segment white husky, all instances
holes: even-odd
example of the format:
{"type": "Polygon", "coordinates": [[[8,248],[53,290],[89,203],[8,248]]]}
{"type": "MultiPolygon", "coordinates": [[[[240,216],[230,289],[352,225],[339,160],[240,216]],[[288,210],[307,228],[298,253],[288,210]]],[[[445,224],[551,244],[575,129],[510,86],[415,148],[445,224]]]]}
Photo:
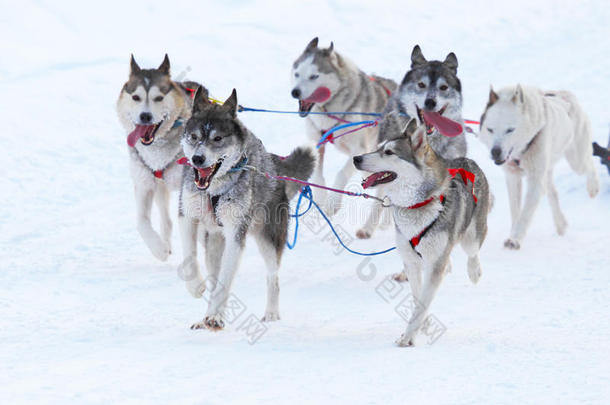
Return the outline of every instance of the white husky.
{"type": "Polygon", "coordinates": [[[505,247],[518,250],[542,195],[547,192],[556,228],[559,235],[564,235],[567,226],[567,222],[559,206],[558,195],[553,180],[553,167],[563,155],[577,175],[587,175],[587,189],[590,196],[594,197],[599,191],[599,181],[592,157],[592,139],[590,122],[572,93],[565,91],[556,91],[544,92],[540,89],[517,86],[496,91],[491,89],[488,103],[481,120],[480,138],[487,145],[491,152],[491,157],[497,165],[502,165],[506,175],[512,221],[510,236],[505,242],[505,247]],[[521,196],[522,178],[525,174],[527,178],[527,191],[523,205],[521,196]]]}

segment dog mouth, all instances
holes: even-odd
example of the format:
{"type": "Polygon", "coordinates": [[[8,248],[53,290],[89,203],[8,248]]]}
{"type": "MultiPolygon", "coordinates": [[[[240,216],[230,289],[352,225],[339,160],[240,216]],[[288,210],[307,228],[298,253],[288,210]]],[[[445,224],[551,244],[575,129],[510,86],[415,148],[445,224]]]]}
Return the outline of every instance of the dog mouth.
{"type": "Polygon", "coordinates": [[[366,178],[362,181],[362,185],[363,189],[367,189],[371,187],[374,187],[381,184],[389,183],[393,181],[397,178],[397,174],[393,172],[389,171],[383,171],[381,172],[377,172],[372,174],[366,178]]]}
{"type": "Polygon", "coordinates": [[[455,137],[463,133],[463,128],[461,124],[448,118],[443,116],[448,104],[445,104],[442,108],[437,111],[429,111],[421,109],[415,104],[420,122],[424,123],[426,128],[426,133],[429,135],[433,133],[435,129],[442,135],[448,137],[455,137]]]}
{"type": "Polygon", "coordinates": [[[316,103],[322,103],[328,100],[331,95],[331,90],[324,86],[320,86],[308,97],[299,101],[299,115],[302,117],[306,117],[316,103]]]}
{"type": "MultiPolygon", "coordinates": [[[[426,114],[423,109],[419,108],[417,104],[415,105],[420,122],[424,123],[426,127],[426,133],[429,135],[433,133],[435,128],[435,126],[431,119],[429,114],[426,114]]],[[[436,112],[439,116],[442,116],[445,111],[447,107],[446,103],[443,107],[436,112]]]]}
{"type": "Polygon", "coordinates": [[[195,176],[194,182],[198,189],[203,190],[208,189],[211,181],[214,176],[218,171],[224,159],[221,159],[212,165],[204,168],[199,168],[193,167],[194,172],[195,176]]]}
{"type": "Polygon", "coordinates": [[[127,142],[130,147],[134,147],[138,140],[144,145],[149,146],[154,142],[156,133],[161,125],[163,124],[164,120],[161,120],[159,123],[150,125],[140,125],[136,124],[134,130],[128,135],[127,142]]]}

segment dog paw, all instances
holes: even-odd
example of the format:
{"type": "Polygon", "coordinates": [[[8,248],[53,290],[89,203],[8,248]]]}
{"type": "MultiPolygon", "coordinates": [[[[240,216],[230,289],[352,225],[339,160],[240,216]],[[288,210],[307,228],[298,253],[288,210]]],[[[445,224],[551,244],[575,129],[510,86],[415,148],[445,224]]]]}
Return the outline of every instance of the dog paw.
{"type": "Polygon", "coordinates": [[[399,273],[395,273],[392,275],[392,279],[398,282],[405,282],[409,280],[405,271],[404,271],[399,273]]]}
{"type": "Polygon", "coordinates": [[[280,316],[278,312],[266,312],[264,316],[261,319],[262,322],[271,322],[280,320],[280,316]]]}
{"type": "Polygon", "coordinates": [[[470,279],[472,283],[476,284],[479,280],[482,274],[482,272],[479,261],[478,259],[470,259],[469,257],[468,262],[468,274],[470,279]]]}
{"type": "Polygon", "coordinates": [[[372,236],[371,235],[369,232],[362,229],[361,229],[356,232],[356,234],[357,238],[362,239],[368,239],[372,236]]]}
{"type": "Polygon", "coordinates": [[[520,248],[520,244],[518,241],[511,239],[507,239],[504,243],[504,247],[508,249],[515,250],[519,250],[520,248]]]}
{"type": "Polygon", "coordinates": [[[188,291],[193,297],[198,299],[202,297],[206,289],[205,280],[204,281],[199,274],[198,277],[192,280],[186,281],[186,287],[188,291]]]}
{"type": "Polygon", "coordinates": [[[192,324],[190,328],[192,330],[202,329],[206,329],[207,327],[205,323],[205,319],[204,321],[202,321],[192,324]]]}
{"type": "Polygon", "coordinates": [[[169,243],[162,241],[159,237],[159,239],[151,244],[150,248],[151,252],[158,260],[162,261],[166,261],[171,253],[171,247],[169,243]]]}
{"type": "Polygon", "coordinates": [[[410,337],[405,334],[402,334],[400,338],[395,341],[396,345],[400,347],[410,347],[414,346],[414,340],[410,337]]]}
{"type": "Polygon", "coordinates": [[[561,236],[565,235],[565,234],[568,224],[566,220],[562,218],[555,223],[557,233],[561,236]]]}
{"type": "Polygon", "coordinates": [[[222,330],[224,327],[224,321],[222,320],[220,315],[215,315],[211,316],[207,316],[204,320],[205,327],[210,330],[215,332],[218,331],[222,330]]]}

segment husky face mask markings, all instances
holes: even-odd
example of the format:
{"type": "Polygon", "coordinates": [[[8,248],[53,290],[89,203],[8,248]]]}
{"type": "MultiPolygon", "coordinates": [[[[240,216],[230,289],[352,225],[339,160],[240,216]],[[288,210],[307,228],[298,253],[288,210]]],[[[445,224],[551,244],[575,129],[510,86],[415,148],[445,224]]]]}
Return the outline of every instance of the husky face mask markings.
{"type": "Polygon", "coordinates": [[[340,80],[333,65],[338,63],[336,55],[333,51],[334,47],[332,43],[328,49],[318,49],[318,39],[314,38],[308,45],[302,55],[294,62],[291,73],[291,79],[293,86],[291,94],[299,103],[299,112],[301,117],[306,117],[309,113],[315,104],[324,105],[337,91],[341,85],[340,80]]]}

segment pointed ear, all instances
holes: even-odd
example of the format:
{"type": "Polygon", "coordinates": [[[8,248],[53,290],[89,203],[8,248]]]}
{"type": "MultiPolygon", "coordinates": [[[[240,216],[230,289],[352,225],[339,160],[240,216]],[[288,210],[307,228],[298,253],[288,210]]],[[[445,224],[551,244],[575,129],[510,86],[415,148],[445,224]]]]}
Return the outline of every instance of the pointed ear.
{"type": "Polygon", "coordinates": [[[318,46],[318,37],[316,37],[312,39],[306,47],[305,49],[305,53],[309,53],[314,51],[318,46]]]}
{"type": "Polygon", "coordinates": [[[159,71],[164,74],[169,75],[170,73],[170,62],[167,54],[165,54],[164,60],[158,68],[159,71]]]}
{"type": "Polygon", "coordinates": [[[499,97],[497,93],[494,91],[492,86],[490,86],[489,98],[488,102],[488,106],[490,106],[494,104],[498,101],[499,97]]]}
{"type": "Polygon", "coordinates": [[[524,103],[524,99],[523,90],[520,84],[517,84],[515,91],[511,100],[514,104],[522,104],[524,103]]]}
{"type": "Polygon", "coordinates": [[[130,62],[130,75],[132,75],[140,72],[140,70],[141,70],[134,57],[132,53],[131,55],[130,62]]]}
{"type": "Polygon", "coordinates": [[[193,100],[193,113],[200,112],[210,107],[211,103],[208,98],[208,93],[207,89],[202,86],[199,86],[196,91],[193,100]]]}
{"type": "Polygon", "coordinates": [[[443,64],[455,73],[456,75],[458,66],[458,61],[456,55],[452,52],[447,55],[447,56],[443,63],[443,64]]]}
{"type": "Polygon", "coordinates": [[[420,45],[416,45],[412,50],[411,59],[412,65],[411,63],[411,68],[427,63],[427,61],[423,55],[419,46],[420,45]]]}
{"type": "Polygon", "coordinates": [[[328,49],[328,52],[331,53],[333,52],[334,48],[334,43],[331,41],[330,45],[328,49]]]}
{"type": "Polygon", "coordinates": [[[227,100],[223,103],[223,107],[227,110],[233,118],[235,118],[237,113],[237,94],[235,89],[234,88],[231,94],[227,100]]]}
{"type": "Polygon", "coordinates": [[[409,121],[403,133],[403,137],[404,135],[410,141],[413,152],[417,152],[423,148],[427,143],[425,131],[421,130],[417,120],[414,118],[409,121]]]}
{"type": "Polygon", "coordinates": [[[416,119],[412,117],[409,121],[403,130],[403,131],[402,135],[407,138],[411,138],[411,137],[415,132],[417,130],[418,124],[416,119]]]}

